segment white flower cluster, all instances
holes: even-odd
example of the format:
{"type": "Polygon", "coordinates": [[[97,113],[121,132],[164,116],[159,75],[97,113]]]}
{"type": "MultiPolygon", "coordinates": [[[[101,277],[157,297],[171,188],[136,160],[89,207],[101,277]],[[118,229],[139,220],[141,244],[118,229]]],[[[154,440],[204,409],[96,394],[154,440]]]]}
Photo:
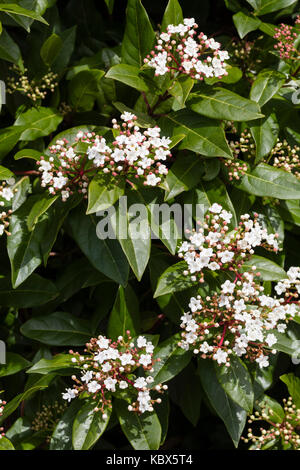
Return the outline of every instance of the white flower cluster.
{"type": "Polygon", "coordinates": [[[0,206],[3,207],[5,206],[6,210],[1,212],[0,213],[0,237],[5,233],[10,236],[10,233],[8,232],[9,220],[12,210],[7,208],[11,206],[17,190],[15,187],[16,182],[14,178],[10,178],[5,181],[2,181],[0,187],[0,206]]]}
{"type": "Polygon", "coordinates": [[[186,261],[188,269],[183,273],[186,275],[191,275],[191,279],[195,282],[199,276],[200,283],[204,281],[204,269],[214,271],[228,269],[230,270],[239,269],[242,265],[254,252],[253,247],[261,246],[274,251],[278,250],[277,234],[268,234],[267,230],[262,227],[257,220],[257,214],[251,219],[249,214],[242,215],[239,226],[230,232],[228,225],[232,218],[232,214],[223,209],[221,205],[214,203],[210,208],[206,215],[203,223],[198,222],[199,227],[198,231],[193,231],[189,241],[185,241],[179,246],[178,255],[186,261]]]}
{"type": "Polygon", "coordinates": [[[284,294],[285,296],[290,298],[290,301],[293,297],[294,298],[298,299],[300,292],[300,268],[298,267],[291,267],[287,272],[287,274],[288,278],[282,281],[278,282],[279,283],[275,286],[275,290],[278,295],[280,295],[284,294]]]}
{"type": "Polygon", "coordinates": [[[143,61],[154,69],[156,75],[164,75],[169,72],[177,72],[189,75],[194,79],[201,80],[205,77],[215,77],[220,78],[224,75],[227,75],[225,60],[229,59],[229,55],[227,51],[222,51],[220,43],[216,42],[213,38],[209,38],[202,32],[197,36],[198,41],[192,38],[197,34],[196,29],[198,26],[195,22],[194,18],[185,18],[183,23],[176,26],[172,25],[168,25],[167,32],[161,33],[154,50],[143,61]]]}
{"type": "Polygon", "coordinates": [[[90,179],[96,175],[111,174],[118,182],[118,178],[123,178],[132,185],[135,178],[142,178],[145,185],[156,186],[161,182],[162,177],[169,171],[164,163],[171,156],[170,149],[171,139],[160,135],[160,128],[154,127],[141,132],[139,127],[135,124],[136,116],[126,111],[120,116],[123,122],[121,127],[114,118],[113,120],[114,134],[118,134],[112,143],[108,143],[104,137],[97,135],[93,132],[78,132],[75,143],[71,145],[66,139],[59,139],[49,150],[52,156],[48,157],[42,156],[37,163],[41,176],[41,185],[49,188],[50,194],[55,194],[60,190],[62,199],[66,201],[75,189],[86,197],[90,179]]]}
{"type": "MultiPolygon", "coordinates": [[[[189,349],[192,345],[195,354],[201,353],[204,358],[211,357],[219,364],[230,365],[230,355],[244,356],[251,360],[255,360],[261,368],[269,366],[268,354],[273,345],[277,343],[276,332],[283,333],[287,327],[286,323],[296,315],[297,309],[296,303],[291,303],[289,298],[277,298],[264,294],[264,287],[254,280],[254,275],[246,272],[242,273],[235,272],[236,276],[234,281],[226,280],[221,286],[221,291],[203,299],[199,296],[191,298],[189,305],[190,311],[181,316],[182,340],[180,344],[183,349],[189,349]]],[[[296,269],[299,277],[299,268],[291,268],[293,274],[296,269]]],[[[278,293],[278,283],[275,289],[278,293]]]]}
{"type": "MultiPolygon", "coordinates": [[[[98,402],[94,411],[101,411],[103,415],[103,419],[107,419],[106,409],[111,407],[111,392],[121,391],[129,390],[129,398],[134,393],[136,397],[136,401],[129,405],[128,410],[140,413],[147,411],[153,411],[153,404],[162,402],[160,398],[154,400],[150,395],[151,385],[154,380],[150,374],[154,371],[153,366],[154,363],[153,356],[154,345],[143,336],[139,336],[133,343],[128,331],[126,341],[121,335],[116,342],[103,336],[90,340],[85,351],[87,354],[83,355],[69,351],[72,355],[72,361],[75,367],[82,370],[80,378],[72,375],[72,379],[76,382],[73,388],[68,388],[63,394],[63,399],[70,401],[82,393],[86,394],[94,398],[98,402]],[[136,377],[134,372],[137,367],[143,368],[147,373],[146,377],[136,377]]],[[[153,389],[159,393],[168,388],[166,385],[156,385],[153,389]]]]}

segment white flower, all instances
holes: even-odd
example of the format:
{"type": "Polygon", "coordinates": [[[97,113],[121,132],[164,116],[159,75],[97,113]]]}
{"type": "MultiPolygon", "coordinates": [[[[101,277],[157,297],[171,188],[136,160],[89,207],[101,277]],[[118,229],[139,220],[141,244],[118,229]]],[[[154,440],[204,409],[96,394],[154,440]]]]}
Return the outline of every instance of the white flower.
{"type": "Polygon", "coordinates": [[[218,214],[222,211],[222,206],[216,203],[214,203],[209,209],[210,212],[218,214]]]}
{"type": "Polygon", "coordinates": [[[81,381],[84,382],[88,383],[92,378],[93,377],[93,373],[92,371],[88,371],[84,373],[81,377],[81,381]]]}
{"type": "Polygon", "coordinates": [[[234,256],[234,253],[227,250],[225,250],[225,251],[218,254],[218,255],[221,259],[221,262],[224,264],[230,262],[234,256]]]}
{"type": "Polygon", "coordinates": [[[147,175],[147,177],[146,181],[147,185],[154,186],[156,186],[161,180],[161,178],[160,177],[156,177],[154,173],[147,175]]]}
{"type": "Polygon", "coordinates": [[[97,341],[97,345],[98,345],[100,349],[107,349],[109,346],[109,339],[105,338],[104,336],[100,336],[97,341]]]}
{"type": "Polygon", "coordinates": [[[119,356],[122,365],[124,366],[130,364],[131,364],[132,358],[132,354],[128,353],[123,353],[125,354],[120,355],[120,358],[119,356]]]}
{"type": "Polygon", "coordinates": [[[136,379],[134,383],[134,387],[139,388],[143,388],[147,386],[147,383],[145,378],[144,377],[140,377],[136,379]]]}
{"type": "Polygon", "coordinates": [[[195,312],[202,309],[201,300],[202,299],[197,299],[194,297],[193,296],[190,300],[189,307],[193,313],[194,312],[195,312]]]}
{"type": "Polygon", "coordinates": [[[77,391],[78,390],[69,388],[65,390],[67,391],[61,394],[63,399],[68,401],[69,402],[76,397],[77,393],[77,391]]]}
{"type": "Polygon", "coordinates": [[[219,348],[213,356],[213,360],[214,358],[218,363],[219,364],[226,363],[227,361],[228,353],[219,348]]]}
{"type": "Polygon", "coordinates": [[[139,361],[141,365],[147,366],[152,363],[152,358],[150,354],[142,354],[140,357],[139,361]]]}
{"type": "Polygon", "coordinates": [[[235,288],[235,283],[233,283],[228,280],[226,280],[221,286],[222,292],[225,294],[229,293],[232,294],[234,292],[235,288]]]}
{"type": "Polygon", "coordinates": [[[260,355],[257,359],[256,357],[256,362],[258,363],[260,368],[268,367],[269,365],[269,360],[268,356],[260,355]]]}
{"type": "Polygon", "coordinates": [[[128,383],[125,381],[120,381],[119,383],[119,387],[120,389],[124,389],[128,388],[128,383]]]}
{"type": "Polygon", "coordinates": [[[89,383],[88,384],[88,391],[91,393],[95,393],[101,388],[100,384],[96,381],[95,380],[89,383]]]}
{"type": "Polygon", "coordinates": [[[104,379],[104,384],[107,390],[114,392],[116,391],[116,386],[117,380],[110,377],[105,380],[104,379]]]}
{"type": "Polygon", "coordinates": [[[146,346],[147,342],[146,338],[143,336],[139,336],[137,339],[137,346],[138,348],[142,348],[146,346]]]}
{"type": "Polygon", "coordinates": [[[120,117],[122,117],[120,118],[126,122],[131,121],[134,119],[135,115],[129,112],[125,111],[120,117]]]}
{"type": "Polygon", "coordinates": [[[110,363],[108,362],[107,362],[103,364],[102,367],[103,372],[108,372],[110,371],[112,367],[110,363]]]}
{"type": "Polygon", "coordinates": [[[277,341],[277,339],[275,335],[270,333],[266,336],[265,341],[269,347],[272,347],[277,341]]]}

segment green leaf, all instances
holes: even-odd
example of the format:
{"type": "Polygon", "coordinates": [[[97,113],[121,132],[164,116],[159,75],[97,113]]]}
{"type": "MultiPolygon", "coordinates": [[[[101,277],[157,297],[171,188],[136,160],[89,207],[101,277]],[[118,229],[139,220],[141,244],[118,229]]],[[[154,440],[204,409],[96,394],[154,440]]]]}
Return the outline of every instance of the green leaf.
{"type": "Polygon", "coordinates": [[[33,386],[29,388],[23,393],[17,395],[10,401],[6,405],[3,413],[0,418],[1,423],[17,409],[21,402],[26,400],[30,398],[37,392],[48,387],[49,383],[54,379],[54,375],[48,374],[46,376],[41,378],[35,382],[33,386]]]}
{"type": "Polygon", "coordinates": [[[13,173],[8,169],[2,166],[0,166],[0,179],[1,181],[10,179],[10,178],[14,177],[14,173],[13,173]]]}
{"type": "Polygon", "coordinates": [[[138,300],[133,290],[129,284],[125,289],[121,285],[119,287],[116,299],[114,303],[112,311],[109,318],[107,330],[108,332],[108,336],[114,340],[116,340],[120,335],[126,337],[126,331],[129,330],[132,336],[136,336],[138,332],[139,328],[139,305],[138,300]]]}
{"type": "Polygon", "coordinates": [[[140,203],[145,205],[148,213],[148,218],[153,234],[160,239],[172,254],[175,254],[178,241],[181,239],[180,234],[180,230],[177,225],[177,217],[181,217],[181,213],[177,213],[178,206],[174,207],[163,202],[162,191],[158,188],[141,187],[136,189],[136,195],[139,199],[140,203]]]}
{"type": "Polygon", "coordinates": [[[41,277],[35,274],[33,274],[21,284],[23,285],[16,288],[17,289],[12,288],[10,281],[6,278],[4,279],[0,279],[0,304],[3,306],[21,308],[35,307],[36,306],[42,305],[52,300],[58,296],[58,292],[54,284],[49,280],[41,277]]]}
{"type": "Polygon", "coordinates": [[[196,113],[187,109],[183,109],[160,119],[159,124],[164,135],[173,136],[180,134],[184,134],[185,136],[178,149],[187,149],[209,157],[217,157],[232,158],[231,151],[227,143],[223,129],[213,120],[203,117],[196,113]]]}
{"type": "Polygon", "coordinates": [[[4,28],[0,36],[0,59],[2,59],[13,63],[17,65],[22,69],[23,65],[21,53],[20,49],[18,45],[11,37],[4,28]]]}
{"type": "Polygon", "coordinates": [[[180,334],[175,334],[177,335],[172,336],[156,347],[153,356],[154,360],[160,359],[153,365],[154,371],[151,375],[154,379],[153,385],[166,382],[170,380],[178,374],[185,368],[190,361],[193,354],[177,345],[181,338],[180,334]]]}
{"type": "Polygon", "coordinates": [[[250,32],[255,30],[260,26],[261,22],[260,20],[241,11],[240,11],[234,15],[233,16],[233,21],[240,37],[242,39],[250,32]]]}
{"type": "Polygon", "coordinates": [[[68,220],[68,225],[70,229],[70,234],[78,245],[81,250],[89,260],[92,265],[99,271],[119,284],[126,285],[128,277],[129,266],[118,241],[113,239],[100,239],[97,235],[97,219],[93,215],[85,216],[84,208],[80,208],[77,210],[72,212],[68,220]]]}
{"type": "Polygon", "coordinates": [[[14,159],[17,160],[25,158],[35,159],[33,160],[38,161],[41,156],[41,152],[34,149],[22,149],[15,154],[14,159]]]}
{"type": "Polygon", "coordinates": [[[200,180],[203,173],[203,165],[202,161],[198,157],[193,154],[186,154],[188,155],[182,153],[178,155],[175,162],[172,166],[167,175],[164,185],[166,189],[166,193],[165,200],[167,201],[172,199],[176,196],[184,191],[188,191],[198,184],[200,180]]]}
{"type": "Polygon", "coordinates": [[[202,92],[193,93],[187,103],[187,107],[200,114],[215,119],[224,119],[237,121],[252,120],[264,117],[260,112],[260,108],[257,103],[248,99],[244,98],[229,90],[219,87],[213,88],[209,87],[205,87],[202,92]]]}
{"type": "Polygon", "coordinates": [[[254,9],[256,14],[260,16],[263,15],[285,8],[297,2],[297,0],[247,0],[247,1],[254,9]]]}
{"type": "Polygon", "coordinates": [[[194,80],[187,76],[182,76],[177,79],[169,89],[169,92],[175,99],[171,108],[175,111],[179,110],[185,107],[185,103],[194,85],[194,80]]]}
{"type": "Polygon", "coordinates": [[[55,73],[62,73],[67,66],[69,62],[75,46],[76,30],[77,26],[76,25],[72,27],[63,31],[60,35],[62,42],[62,46],[58,54],[55,58],[51,66],[52,71],[55,73]]]}
{"type": "Polygon", "coordinates": [[[140,67],[144,64],[143,61],[147,54],[149,54],[152,48],[155,39],[155,35],[146,11],[143,6],[140,0],[128,0],[126,12],[126,25],[122,43],[122,49],[121,53],[122,61],[126,64],[132,65],[140,67]]]}
{"type": "Polygon", "coordinates": [[[73,423],[76,415],[83,403],[79,400],[74,400],[65,412],[57,424],[52,435],[50,443],[50,450],[73,450],[72,441],[72,437],[73,423]]]}
{"type": "Polygon", "coordinates": [[[128,411],[128,405],[125,401],[117,400],[114,402],[116,411],[122,430],[130,443],[135,450],[157,450],[160,446],[162,430],[157,414],[154,412],[150,413],[146,412],[140,415],[136,413],[128,411]]]}
{"type": "Polygon", "coordinates": [[[285,82],[286,78],[284,74],[275,70],[264,70],[258,74],[251,88],[250,93],[250,99],[258,103],[261,107],[271,99],[277,92],[285,82]]]}
{"type": "Polygon", "coordinates": [[[180,262],[175,264],[166,269],[160,277],[158,281],[156,289],[153,297],[156,298],[163,295],[179,291],[185,290],[194,285],[194,282],[191,281],[190,276],[186,276],[182,273],[187,269],[187,265],[185,261],[180,262]]]}
{"type": "Polygon", "coordinates": [[[124,194],[125,182],[122,182],[117,184],[112,181],[111,178],[104,178],[94,177],[90,183],[88,189],[88,203],[87,214],[91,214],[96,212],[105,210],[111,206],[124,194]]]}
{"type": "Polygon", "coordinates": [[[284,420],[285,416],[285,413],[281,405],[274,399],[266,395],[264,395],[261,399],[256,402],[255,408],[260,411],[265,413],[272,421],[276,423],[280,423],[284,420]]]}
{"type": "Polygon", "coordinates": [[[114,0],[105,0],[105,4],[106,3],[110,16],[112,14],[114,6],[114,0]]]}
{"type": "Polygon", "coordinates": [[[6,4],[5,2],[5,5],[0,5],[0,11],[2,11],[8,13],[14,14],[27,17],[36,20],[45,24],[48,25],[47,21],[39,15],[34,11],[26,9],[16,4],[6,4]]]}
{"type": "Polygon", "coordinates": [[[51,249],[55,241],[59,230],[66,216],[74,203],[73,198],[65,203],[58,201],[57,204],[50,206],[30,232],[27,225],[27,219],[36,202],[40,200],[41,195],[36,195],[31,197],[11,216],[10,227],[11,236],[7,239],[7,248],[12,270],[12,283],[15,288],[27,279],[30,275],[42,262],[46,263],[48,257],[51,249]]]}
{"type": "Polygon", "coordinates": [[[265,196],[274,197],[280,199],[300,199],[300,183],[295,176],[284,171],[263,163],[261,163],[252,171],[247,171],[245,175],[241,178],[240,182],[234,181],[233,184],[241,190],[257,196],[265,196]]]}
{"type": "Polygon", "coordinates": [[[146,207],[140,204],[140,202],[136,197],[135,192],[131,191],[127,196],[127,199],[120,199],[116,210],[112,215],[111,221],[114,232],[131,267],[138,280],[141,280],[149,259],[151,246],[151,240],[150,227],[148,219],[148,213],[146,207]]]}
{"type": "Polygon", "coordinates": [[[183,21],[183,15],[181,7],[178,0],[169,0],[165,11],[164,14],[161,25],[161,31],[167,31],[167,26],[171,24],[176,25],[181,24],[183,21]]]}
{"type": "Polygon", "coordinates": [[[0,377],[2,377],[11,375],[15,374],[24,369],[28,367],[31,363],[21,356],[19,354],[8,352],[6,355],[6,363],[4,364],[0,364],[0,377]]]}
{"type": "Polygon", "coordinates": [[[144,113],[140,112],[137,111],[127,106],[120,102],[114,102],[113,105],[122,113],[126,111],[132,113],[137,117],[136,124],[140,127],[144,128],[153,127],[156,125],[156,121],[148,115],[144,113]]]}
{"type": "Polygon", "coordinates": [[[56,130],[58,126],[61,122],[63,118],[55,109],[38,106],[38,107],[30,109],[19,115],[17,119],[14,124],[16,126],[26,126],[26,130],[23,132],[19,138],[19,140],[24,141],[31,141],[36,139],[40,137],[47,136],[56,130]]]}
{"type": "Polygon", "coordinates": [[[249,413],[252,413],[254,397],[251,377],[244,363],[236,356],[232,356],[230,360],[230,367],[216,365],[218,364],[214,361],[217,379],[230,399],[249,413]]]}
{"type": "Polygon", "coordinates": [[[55,59],[58,55],[61,49],[62,45],[62,41],[60,37],[56,34],[54,33],[50,36],[49,36],[43,44],[40,53],[42,59],[45,64],[49,67],[51,66],[55,59]]]}
{"type": "Polygon", "coordinates": [[[75,450],[87,450],[91,448],[98,440],[101,436],[105,430],[108,424],[110,417],[112,409],[108,408],[104,411],[107,415],[107,419],[104,420],[101,412],[95,412],[94,409],[97,405],[97,402],[89,400],[85,402],[78,412],[75,418],[73,425],[73,429],[72,436],[73,446],[75,450]]]}
{"type": "Polygon", "coordinates": [[[86,320],[76,318],[75,316],[66,312],[56,312],[49,315],[35,317],[30,319],[22,325],[20,330],[23,335],[27,337],[38,341],[45,344],[56,346],[81,346],[87,343],[93,334],[90,323],[86,320]]]}
{"type": "Polygon", "coordinates": [[[2,436],[0,440],[0,450],[15,450],[14,446],[13,445],[10,440],[5,437],[2,436]]]}
{"type": "Polygon", "coordinates": [[[90,70],[84,70],[78,73],[73,77],[69,83],[68,89],[69,93],[69,101],[73,108],[77,111],[91,111],[94,106],[94,104],[99,92],[100,82],[101,78],[104,76],[105,72],[101,70],[92,69],[90,70]]]}
{"type": "Polygon", "coordinates": [[[237,218],[235,213],[235,209],[229,196],[225,184],[218,178],[216,178],[211,181],[201,181],[198,185],[192,192],[187,194],[184,203],[192,203],[194,208],[200,207],[201,213],[193,214],[197,220],[202,219],[206,211],[215,203],[221,204],[224,209],[232,213],[233,216],[229,225],[230,226],[235,227],[237,224],[237,218]]]}
{"type": "Polygon", "coordinates": [[[67,354],[57,354],[51,359],[46,359],[42,358],[29,369],[27,371],[28,374],[37,374],[46,375],[59,372],[65,369],[67,371],[67,375],[70,368],[74,368],[74,364],[71,360],[71,355],[67,354]]]}
{"type": "Polygon", "coordinates": [[[255,142],[256,148],[256,152],[255,163],[260,162],[265,156],[269,154],[276,143],[279,132],[279,127],[275,113],[272,113],[264,118],[257,120],[254,124],[250,123],[250,130],[255,142]]]}
{"type": "Polygon", "coordinates": [[[247,271],[251,271],[253,266],[257,266],[255,272],[261,274],[261,279],[265,281],[278,281],[287,278],[287,275],[283,268],[279,266],[274,262],[266,258],[257,255],[253,255],[250,259],[245,262],[242,267],[242,270],[247,271]]]}
{"type": "Polygon", "coordinates": [[[24,126],[12,126],[0,130],[0,161],[11,151],[18,141],[25,128],[24,126]]]}
{"type": "Polygon", "coordinates": [[[186,418],[191,422],[194,427],[197,425],[200,415],[200,411],[202,399],[202,390],[200,378],[196,373],[195,367],[190,362],[189,365],[175,377],[169,385],[169,393],[173,402],[175,402],[181,409],[186,418]]]}
{"type": "Polygon", "coordinates": [[[139,76],[140,71],[139,68],[133,65],[123,64],[119,64],[111,67],[104,77],[108,78],[113,79],[121,82],[131,87],[143,92],[148,92],[148,87],[143,78],[139,76]]]}
{"type": "Polygon", "coordinates": [[[199,361],[199,372],[202,384],[210,403],[213,408],[223,421],[226,427],[228,432],[232,439],[235,447],[237,447],[242,433],[246,423],[247,413],[244,409],[230,399],[219,382],[216,373],[215,367],[212,360],[205,359],[199,361]]]}
{"type": "Polygon", "coordinates": [[[281,217],[286,221],[291,222],[299,227],[300,223],[300,201],[298,200],[287,200],[285,201],[280,201],[280,205],[277,208],[278,211],[281,217]]]}
{"type": "Polygon", "coordinates": [[[299,408],[300,406],[300,378],[296,376],[292,373],[288,373],[280,376],[280,380],[286,384],[289,392],[289,394],[293,399],[293,401],[297,408],[299,408]]]}
{"type": "Polygon", "coordinates": [[[54,196],[50,196],[49,193],[43,193],[45,194],[41,194],[41,195],[33,205],[28,215],[27,220],[27,226],[30,232],[31,231],[32,231],[39,219],[52,205],[60,196],[58,195],[54,196]]]}

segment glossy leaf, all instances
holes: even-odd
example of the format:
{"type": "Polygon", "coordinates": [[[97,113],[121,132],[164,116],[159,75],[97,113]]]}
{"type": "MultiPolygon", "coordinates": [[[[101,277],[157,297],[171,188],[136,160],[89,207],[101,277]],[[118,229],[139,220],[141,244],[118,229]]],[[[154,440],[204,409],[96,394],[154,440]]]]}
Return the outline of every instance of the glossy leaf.
{"type": "Polygon", "coordinates": [[[215,119],[226,119],[236,121],[253,120],[264,116],[260,111],[260,107],[255,102],[242,97],[233,92],[223,88],[208,88],[208,87],[203,90],[191,95],[191,99],[188,99],[187,106],[194,111],[202,115],[215,119]]]}
{"type": "Polygon", "coordinates": [[[142,415],[128,411],[128,405],[125,401],[117,400],[115,402],[115,407],[122,430],[133,448],[136,450],[155,450],[159,449],[161,440],[161,426],[158,418],[155,412],[150,413],[145,411],[142,415]]]}

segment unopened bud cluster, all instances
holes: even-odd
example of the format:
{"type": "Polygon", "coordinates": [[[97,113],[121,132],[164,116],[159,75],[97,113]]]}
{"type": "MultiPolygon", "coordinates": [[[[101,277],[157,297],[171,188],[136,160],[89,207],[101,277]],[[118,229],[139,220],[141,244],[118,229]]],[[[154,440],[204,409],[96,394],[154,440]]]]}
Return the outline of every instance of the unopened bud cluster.
{"type": "Polygon", "coordinates": [[[273,157],[273,166],[293,174],[300,180],[300,147],[297,145],[292,146],[285,140],[281,141],[277,138],[277,142],[272,150],[266,161],[269,162],[273,157]]]}
{"type": "Polygon", "coordinates": [[[5,211],[0,211],[0,236],[6,233],[9,237],[10,233],[8,230],[9,225],[9,221],[12,211],[9,207],[11,207],[14,197],[18,189],[15,186],[15,178],[10,178],[7,180],[1,182],[0,187],[0,207],[4,208],[5,206],[5,211]]]}
{"type": "Polygon", "coordinates": [[[221,51],[221,44],[217,42],[212,38],[208,38],[202,31],[198,36],[196,29],[198,26],[195,22],[194,18],[185,18],[183,23],[175,26],[171,24],[167,26],[167,32],[162,32],[159,36],[156,46],[144,60],[144,63],[155,69],[155,76],[164,75],[169,72],[173,75],[178,73],[188,75],[192,78],[198,80],[202,80],[206,77],[213,77],[222,78],[223,75],[227,75],[225,60],[229,59],[228,51],[221,51]]]}
{"type": "Polygon", "coordinates": [[[51,157],[41,157],[37,164],[41,173],[41,183],[43,187],[48,187],[51,195],[61,191],[62,200],[66,201],[75,190],[87,197],[87,190],[90,179],[95,175],[108,174],[117,179],[123,179],[132,184],[135,179],[142,179],[145,186],[155,186],[159,184],[163,176],[167,174],[168,170],[165,164],[161,163],[171,157],[170,148],[171,140],[167,137],[161,136],[159,127],[148,128],[143,133],[135,123],[137,117],[125,111],[121,116],[123,122],[121,126],[113,119],[113,130],[116,137],[112,143],[108,143],[104,137],[97,135],[93,132],[78,133],[74,144],[70,145],[66,139],[61,139],[49,148],[51,157]]]}
{"type": "Polygon", "coordinates": [[[231,45],[232,49],[230,51],[231,59],[234,65],[240,67],[244,75],[249,79],[253,79],[257,74],[259,64],[262,62],[259,56],[262,52],[260,48],[257,46],[256,41],[249,41],[244,39],[237,41],[233,41],[231,45]],[[257,53],[260,52],[260,54],[257,53]]]}
{"type": "Polygon", "coordinates": [[[34,79],[30,79],[28,76],[28,70],[26,67],[23,72],[17,65],[14,65],[10,68],[17,77],[13,76],[7,78],[7,91],[10,95],[16,91],[26,95],[29,99],[35,102],[40,99],[43,100],[46,96],[48,92],[53,92],[58,84],[57,79],[58,75],[52,72],[49,72],[38,80],[34,79]]]}
{"type": "MultiPolygon", "coordinates": [[[[0,418],[3,414],[4,408],[6,404],[6,401],[5,401],[1,399],[0,400],[0,418]]],[[[2,427],[0,427],[0,440],[4,435],[4,428],[2,427]]]]}
{"type": "Polygon", "coordinates": [[[73,388],[68,388],[63,395],[64,399],[70,401],[82,394],[92,398],[96,401],[95,412],[101,412],[104,420],[108,417],[107,410],[112,407],[111,400],[111,393],[120,391],[133,401],[128,407],[129,411],[133,411],[140,414],[149,411],[153,411],[153,404],[162,402],[160,398],[153,399],[150,394],[151,389],[160,394],[169,387],[159,384],[153,387],[150,385],[155,381],[151,375],[154,371],[153,367],[155,362],[153,358],[154,345],[143,336],[138,337],[133,341],[128,330],[125,338],[121,336],[115,342],[103,336],[91,339],[86,345],[85,354],[70,352],[75,367],[81,369],[81,377],[71,376],[75,383],[73,388]],[[136,375],[137,369],[145,371],[145,376],[136,375]]]}
{"type": "Polygon", "coordinates": [[[272,450],[273,447],[288,450],[300,450],[300,437],[299,433],[300,421],[300,409],[296,407],[291,396],[287,400],[283,399],[284,408],[283,406],[285,415],[281,422],[276,422],[275,413],[272,409],[263,408],[261,412],[256,411],[250,418],[247,423],[251,424],[257,421],[264,421],[270,425],[268,429],[264,427],[260,427],[260,435],[257,436],[253,434],[253,428],[248,428],[247,438],[242,438],[245,443],[253,443],[249,450],[272,450]]]}
{"type": "Polygon", "coordinates": [[[278,28],[275,28],[275,33],[273,37],[278,42],[273,46],[279,53],[281,59],[286,60],[299,60],[299,53],[295,45],[295,42],[299,34],[300,26],[299,15],[296,19],[294,28],[291,26],[283,23],[282,22],[278,28]]]}
{"type": "Polygon", "coordinates": [[[43,405],[41,411],[38,412],[32,422],[31,427],[32,430],[37,432],[42,431],[47,433],[46,442],[50,442],[50,439],[55,428],[61,417],[66,409],[67,406],[65,402],[61,404],[56,401],[53,404],[43,405]]]}
{"type": "Polygon", "coordinates": [[[230,160],[224,160],[224,164],[228,170],[228,175],[230,182],[234,179],[239,180],[243,176],[244,176],[248,169],[248,164],[240,159],[245,156],[249,159],[255,157],[256,153],[255,144],[250,132],[246,129],[245,129],[238,140],[229,142],[229,145],[233,153],[234,159],[230,160]]]}

